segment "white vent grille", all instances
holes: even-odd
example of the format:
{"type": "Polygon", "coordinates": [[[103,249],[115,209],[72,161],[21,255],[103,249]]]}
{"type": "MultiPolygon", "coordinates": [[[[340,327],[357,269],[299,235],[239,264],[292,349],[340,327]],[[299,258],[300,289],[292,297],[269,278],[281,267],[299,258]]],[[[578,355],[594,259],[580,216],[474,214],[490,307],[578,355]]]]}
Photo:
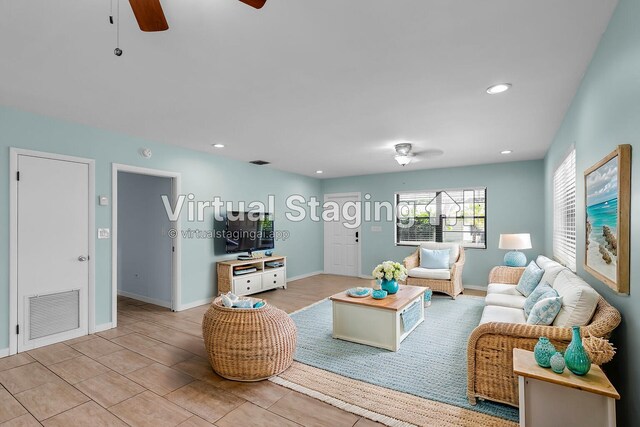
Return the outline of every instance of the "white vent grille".
{"type": "Polygon", "coordinates": [[[79,290],[71,291],[40,296],[29,297],[29,339],[32,340],[67,331],[79,328],[79,290]]]}

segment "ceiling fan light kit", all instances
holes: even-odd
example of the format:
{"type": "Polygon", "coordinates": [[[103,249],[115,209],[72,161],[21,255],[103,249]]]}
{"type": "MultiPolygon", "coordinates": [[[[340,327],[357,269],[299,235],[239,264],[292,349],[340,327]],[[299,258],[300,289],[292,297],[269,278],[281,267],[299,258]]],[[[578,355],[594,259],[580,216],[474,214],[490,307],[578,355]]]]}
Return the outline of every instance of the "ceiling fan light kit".
{"type": "Polygon", "coordinates": [[[411,152],[412,146],[410,143],[400,143],[395,145],[395,150],[397,154],[394,157],[398,164],[402,166],[405,166],[410,163],[412,158],[414,154],[411,152]]]}

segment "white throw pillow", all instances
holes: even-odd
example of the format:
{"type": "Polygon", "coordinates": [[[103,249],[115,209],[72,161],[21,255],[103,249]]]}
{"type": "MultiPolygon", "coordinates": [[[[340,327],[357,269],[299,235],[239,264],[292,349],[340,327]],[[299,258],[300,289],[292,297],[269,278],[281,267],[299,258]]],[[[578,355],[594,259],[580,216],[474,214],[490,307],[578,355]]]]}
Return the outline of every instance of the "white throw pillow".
{"type": "Polygon", "coordinates": [[[559,273],[552,286],[562,298],[563,303],[561,308],[553,323],[554,326],[567,327],[587,325],[591,319],[596,309],[600,297],[598,293],[579,277],[567,269],[559,273]]]}
{"type": "Polygon", "coordinates": [[[557,262],[550,259],[542,255],[539,255],[536,260],[537,265],[544,270],[544,273],[541,280],[541,283],[548,282],[546,283],[552,284],[560,272],[568,268],[563,266],[557,262]]]}

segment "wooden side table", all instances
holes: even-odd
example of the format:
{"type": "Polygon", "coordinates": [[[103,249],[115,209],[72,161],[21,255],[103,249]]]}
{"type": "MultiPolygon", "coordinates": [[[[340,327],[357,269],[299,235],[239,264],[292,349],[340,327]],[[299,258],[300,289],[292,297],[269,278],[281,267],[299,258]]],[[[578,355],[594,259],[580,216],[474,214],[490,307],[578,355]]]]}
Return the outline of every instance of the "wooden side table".
{"type": "Polygon", "coordinates": [[[515,348],[513,352],[513,372],[519,376],[519,411],[521,427],[541,427],[572,426],[591,427],[616,426],[615,402],[620,396],[599,366],[592,365],[590,372],[584,376],[578,376],[565,369],[564,374],[556,374],[550,369],[540,367],[535,361],[533,352],[515,348]]]}

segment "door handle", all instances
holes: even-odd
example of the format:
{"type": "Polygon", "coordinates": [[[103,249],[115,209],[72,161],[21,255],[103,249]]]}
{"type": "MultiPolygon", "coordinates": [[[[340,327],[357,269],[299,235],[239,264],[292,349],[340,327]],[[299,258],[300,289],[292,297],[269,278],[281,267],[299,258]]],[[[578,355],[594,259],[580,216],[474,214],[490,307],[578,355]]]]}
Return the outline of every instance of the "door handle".
{"type": "Polygon", "coordinates": [[[83,262],[87,261],[88,258],[82,255],[80,255],[77,259],[79,260],[77,261],[83,262]]]}

